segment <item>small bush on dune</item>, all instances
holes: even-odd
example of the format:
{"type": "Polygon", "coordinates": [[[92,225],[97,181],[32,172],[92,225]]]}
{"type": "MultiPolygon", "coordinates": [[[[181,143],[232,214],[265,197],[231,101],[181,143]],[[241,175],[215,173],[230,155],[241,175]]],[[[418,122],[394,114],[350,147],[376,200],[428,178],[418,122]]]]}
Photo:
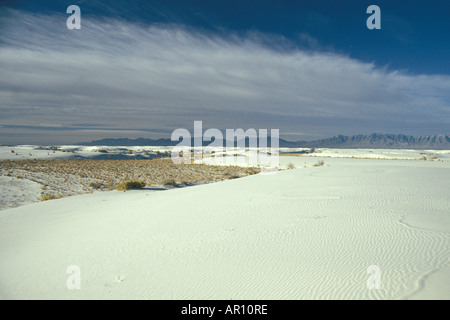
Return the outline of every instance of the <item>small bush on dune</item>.
{"type": "Polygon", "coordinates": [[[324,161],[321,160],[319,161],[315,164],[312,166],[316,167],[323,166],[324,165],[324,161]]]}
{"type": "Polygon", "coordinates": [[[241,176],[237,174],[227,173],[225,173],[222,177],[225,179],[236,179],[241,178],[241,176]]]}
{"type": "Polygon", "coordinates": [[[45,195],[44,194],[41,198],[41,201],[45,201],[49,200],[58,199],[62,197],[62,196],[58,194],[57,196],[49,194],[45,195]]]}
{"type": "Polygon", "coordinates": [[[111,180],[111,179],[107,181],[106,184],[106,190],[111,191],[116,189],[116,186],[113,180],[111,180]]]}
{"type": "Polygon", "coordinates": [[[126,181],[121,183],[115,188],[119,191],[126,191],[132,189],[141,189],[145,187],[145,183],[141,181],[126,181]]]}
{"type": "Polygon", "coordinates": [[[101,189],[104,185],[102,183],[98,182],[92,182],[89,184],[89,188],[90,187],[96,190],[97,190],[101,189]]]}
{"type": "Polygon", "coordinates": [[[163,184],[163,185],[174,186],[174,187],[178,185],[176,181],[173,179],[168,179],[170,180],[166,180],[163,184]]]}

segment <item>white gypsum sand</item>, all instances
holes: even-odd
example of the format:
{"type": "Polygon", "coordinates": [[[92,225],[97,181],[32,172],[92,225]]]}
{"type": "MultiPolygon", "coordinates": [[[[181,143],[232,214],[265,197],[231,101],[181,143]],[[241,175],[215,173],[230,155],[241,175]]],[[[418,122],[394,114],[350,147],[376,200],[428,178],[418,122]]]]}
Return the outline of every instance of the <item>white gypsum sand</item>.
{"type": "Polygon", "coordinates": [[[159,192],[143,191],[97,193],[32,204],[0,212],[0,298],[8,299],[450,299],[450,265],[450,198],[449,161],[348,159],[302,157],[280,157],[282,169],[290,162],[297,168],[270,175],[257,175],[205,185],[159,192]],[[80,289],[69,290],[65,285],[70,276],[66,271],[70,265],[80,266],[80,289]],[[369,289],[367,284],[373,274],[368,273],[369,266],[377,266],[381,272],[379,289],[369,289]],[[324,160],[324,166],[313,167],[318,160],[324,160]]]}
{"type": "Polygon", "coordinates": [[[30,203],[39,201],[41,196],[41,184],[31,181],[27,179],[23,179],[19,177],[0,176],[0,209],[11,208],[30,203]]]}

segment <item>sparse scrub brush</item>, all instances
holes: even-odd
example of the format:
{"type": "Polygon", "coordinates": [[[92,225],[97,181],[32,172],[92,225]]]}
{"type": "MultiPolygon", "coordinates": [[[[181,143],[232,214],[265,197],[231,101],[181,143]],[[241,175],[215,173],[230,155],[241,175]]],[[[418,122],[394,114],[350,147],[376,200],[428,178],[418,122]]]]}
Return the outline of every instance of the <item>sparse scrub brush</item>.
{"type": "Polygon", "coordinates": [[[177,186],[177,182],[173,179],[167,179],[169,180],[164,181],[163,185],[173,186],[177,186]]]}
{"type": "Polygon", "coordinates": [[[101,189],[104,185],[102,183],[98,182],[92,182],[89,184],[89,188],[90,187],[96,190],[97,190],[101,189]]]}
{"type": "Polygon", "coordinates": [[[288,168],[290,170],[295,168],[295,165],[293,163],[289,163],[287,166],[287,170],[288,168]]]}
{"type": "Polygon", "coordinates": [[[119,191],[126,191],[132,189],[141,189],[145,187],[145,183],[141,181],[126,181],[121,183],[115,188],[119,191]]]}
{"type": "Polygon", "coordinates": [[[226,173],[221,177],[224,177],[226,179],[236,179],[241,178],[241,176],[237,174],[229,173],[228,172],[226,173]]]}
{"type": "Polygon", "coordinates": [[[41,197],[41,201],[45,201],[49,200],[58,199],[62,197],[62,196],[58,194],[59,195],[54,196],[56,195],[46,194],[48,195],[44,195],[41,197]]]}
{"type": "Polygon", "coordinates": [[[323,166],[324,165],[324,161],[320,160],[315,164],[312,166],[316,167],[323,166]]]}

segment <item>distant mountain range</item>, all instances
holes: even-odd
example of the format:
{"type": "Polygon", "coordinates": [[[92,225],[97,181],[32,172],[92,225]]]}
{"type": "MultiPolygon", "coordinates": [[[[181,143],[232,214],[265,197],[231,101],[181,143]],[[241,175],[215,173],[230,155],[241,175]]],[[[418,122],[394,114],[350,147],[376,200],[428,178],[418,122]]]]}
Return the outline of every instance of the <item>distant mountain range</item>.
{"type": "Polygon", "coordinates": [[[398,149],[450,149],[450,136],[444,135],[416,136],[412,136],[400,134],[381,134],[374,133],[366,135],[360,135],[348,136],[340,135],[330,138],[306,142],[300,141],[294,142],[291,144],[295,147],[337,148],[359,148],[398,149]]]}
{"type": "MultiPolygon", "coordinates": [[[[450,136],[444,135],[418,136],[412,136],[400,134],[383,134],[374,133],[366,135],[360,135],[348,136],[340,135],[329,138],[311,141],[289,141],[282,139],[279,140],[280,147],[311,148],[364,148],[393,149],[450,149],[450,136]]],[[[175,146],[179,142],[168,139],[157,139],[157,140],[141,138],[134,139],[122,138],[115,139],[107,138],[108,139],[97,140],[89,142],[79,143],[79,145],[94,146],[175,146]]],[[[207,141],[202,144],[206,146],[211,143],[207,141]]],[[[270,137],[267,144],[270,146],[270,137]]],[[[248,139],[246,139],[246,145],[248,145],[248,139]]],[[[194,145],[193,140],[191,145],[194,145]]]]}

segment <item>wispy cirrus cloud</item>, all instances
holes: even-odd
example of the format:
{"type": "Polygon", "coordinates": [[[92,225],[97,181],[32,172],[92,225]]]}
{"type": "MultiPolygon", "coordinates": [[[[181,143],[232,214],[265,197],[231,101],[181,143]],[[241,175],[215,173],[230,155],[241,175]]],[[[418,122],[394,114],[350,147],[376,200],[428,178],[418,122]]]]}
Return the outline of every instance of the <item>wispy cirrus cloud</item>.
{"type": "MultiPolygon", "coordinates": [[[[118,20],[98,20],[82,19],[82,30],[70,30],[66,28],[64,15],[50,16],[34,15],[10,10],[1,17],[4,30],[0,37],[0,124],[28,126],[45,123],[56,124],[69,128],[77,123],[94,123],[109,129],[104,132],[92,132],[92,139],[115,135],[119,129],[138,136],[147,131],[135,128],[149,128],[147,132],[170,132],[179,127],[191,128],[194,120],[203,120],[204,126],[220,128],[279,128],[281,132],[304,132],[306,138],[332,135],[377,132],[399,132],[411,134],[442,133],[448,134],[450,119],[450,77],[435,75],[410,75],[404,72],[380,68],[334,53],[307,51],[283,45],[287,40],[250,32],[247,36],[209,34],[177,25],[146,25],[118,20]]],[[[60,143],[67,143],[85,140],[88,136],[77,136],[76,129],[60,143]]],[[[46,139],[55,144],[60,137],[43,135],[35,139],[46,139]]],[[[1,129],[2,139],[13,138],[14,132],[1,129]]]]}

